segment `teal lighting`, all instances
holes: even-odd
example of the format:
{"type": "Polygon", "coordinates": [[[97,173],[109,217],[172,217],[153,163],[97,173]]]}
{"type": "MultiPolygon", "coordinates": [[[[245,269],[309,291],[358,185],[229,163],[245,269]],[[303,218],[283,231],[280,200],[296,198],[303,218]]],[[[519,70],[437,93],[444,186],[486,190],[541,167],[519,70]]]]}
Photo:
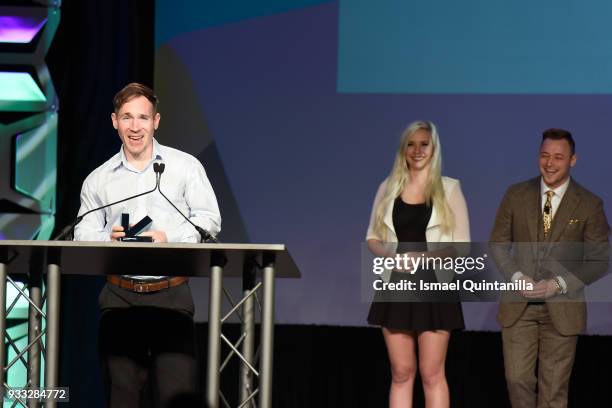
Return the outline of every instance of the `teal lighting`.
{"type": "Polygon", "coordinates": [[[30,74],[26,72],[0,72],[0,111],[28,111],[33,109],[37,105],[46,103],[47,99],[30,74]]]}
{"type": "Polygon", "coordinates": [[[23,194],[35,199],[39,202],[41,212],[54,213],[55,209],[55,199],[57,156],[57,117],[56,113],[50,113],[46,122],[38,127],[17,135],[15,141],[15,173],[14,185],[16,190],[23,194]]]}

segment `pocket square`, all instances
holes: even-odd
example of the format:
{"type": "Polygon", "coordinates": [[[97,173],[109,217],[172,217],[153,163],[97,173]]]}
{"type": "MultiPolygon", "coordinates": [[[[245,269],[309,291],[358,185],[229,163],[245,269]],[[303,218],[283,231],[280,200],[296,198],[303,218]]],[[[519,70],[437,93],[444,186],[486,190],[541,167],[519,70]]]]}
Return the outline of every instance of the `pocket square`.
{"type": "Polygon", "coordinates": [[[584,222],[584,220],[580,219],[569,219],[568,221],[568,225],[576,225],[576,224],[584,222]]]}

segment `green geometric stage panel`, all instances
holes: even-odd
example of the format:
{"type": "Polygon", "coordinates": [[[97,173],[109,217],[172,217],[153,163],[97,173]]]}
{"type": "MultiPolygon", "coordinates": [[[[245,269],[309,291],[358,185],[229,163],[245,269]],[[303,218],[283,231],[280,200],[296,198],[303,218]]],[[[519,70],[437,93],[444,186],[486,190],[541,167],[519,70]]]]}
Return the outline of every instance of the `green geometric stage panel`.
{"type": "Polygon", "coordinates": [[[55,218],[53,215],[39,214],[5,213],[0,213],[0,239],[12,239],[29,240],[38,239],[45,240],[50,238],[54,226],[55,218]]]}
{"type": "Polygon", "coordinates": [[[57,114],[53,112],[48,114],[48,119],[43,125],[18,135],[15,141],[15,177],[14,184],[16,190],[39,201],[41,212],[55,213],[55,198],[57,155],[57,114]]]}
{"type": "Polygon", "coordinates": [[[47,100],[45,96],[30,74],[26,72],[0,72],[0,111],[33,111],[40,110],[45,104],[47,100]]]}
{"type": "MultiPolygon", "coordinates": [[[[46,240],[50,238],[55,224],[55,203],[57,152],[58,98],[45,59],[59,25],[61,0],[39,0],[19,1],[11,0],[12,7],[0,7],[0,39],[4,43],[0,53],[0,148],[0,239],[46,240]],[[14,25],[14,21],[25,22],[21,17],[34,17],[34,25],[14,25]],[[33,31],[14,30],[25,28],[37,31],[32,39],[33,31]],[[28,39],[21,34],[28,34],[28,39]]],[[[0,369],[7,368],[5,382],[12,387],[27,387],[27,353],[16,359],[16,363],[9,368],[5,364],[25,352],[28,344],[28,325],[25,319],[29,306],[20,296],[7,319],[8,326],[6,332],[12,339],[16,347],[7,347],[8,360],[0,361],[0,369]]],[[[17,291],[8,285],[8,307],[16,300],[17,291]]],[[[14,403],[0,398],[0,407],[15,407],[14,403]]],[[[41,378],[44,371],[44,358],[41,358],[41,378]]]]}

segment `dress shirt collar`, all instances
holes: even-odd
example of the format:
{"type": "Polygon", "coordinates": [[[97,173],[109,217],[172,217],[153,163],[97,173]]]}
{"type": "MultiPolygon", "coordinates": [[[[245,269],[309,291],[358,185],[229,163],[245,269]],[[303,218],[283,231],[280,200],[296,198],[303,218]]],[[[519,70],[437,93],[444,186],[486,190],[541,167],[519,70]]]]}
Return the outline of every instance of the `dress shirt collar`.
{"type": "Polygon", "coordinates": [[[547,191],[552,191],[554,192],[554,196],[556,196],[560,199],[562,199],[568,188],[571,178],[568,178],[563,184],[558,187],[554,189],[552,189],[546,185],[542,177],[540,180],[540,192],[541,196],[545,196],[547,191]]]}
{"type": "MultiPolygon", "coordinates": [[[[112,159],[112,163],[111,167],[113,170],[117,169],[121,165],[125,167],[133,170],[133,166],[130,166],[124,151],[123,145],[122,145],[118,154],[114,155],[112,159]]],[[[154,137],[153,139],[153,149],[151,161],[159,159],[160,160],[164,160],[161,152],[160,145],[154,137]]]]}

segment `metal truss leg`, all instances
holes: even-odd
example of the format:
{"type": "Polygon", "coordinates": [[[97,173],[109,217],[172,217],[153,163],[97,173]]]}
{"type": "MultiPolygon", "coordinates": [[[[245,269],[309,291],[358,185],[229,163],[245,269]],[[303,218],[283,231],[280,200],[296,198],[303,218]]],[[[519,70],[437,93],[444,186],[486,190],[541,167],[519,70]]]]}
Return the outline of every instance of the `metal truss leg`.
{"type": "Polygon", "coordinates": [[[261,348],[259,408],[272,408],[272,389],[273,367],[274,319],[274,291],[275,277],[274,260],[273,255],[268,254],[264,254],[263,285],[263,304],[261,328],[261,348]]]}
{"type": "MultiPolygon", "coordinates": [[[[60,286],[61,280],[60,269],[57,264],[49,264],[47,268],[47,285],[46,289],[47,303],[47,309],[46,313],[47,321],[46,333],[45,388],[52,388],[58,386],[59,354],[59,340],[60,286]]],[[[51,399],[45,403],[45,408],[55,408],[57,403],[51,399]]]]}
{"type": "MultiPolygon", "coordinates": [[[[38,310],[42,310],[42,271],[39,269],[32,269],[30,273],[28,286],[30,299],[28,319],[28,340],[31,344],[27,351],[28,369],[28,378],[27,387],[32,388],[40,388],[41,348],[41,339],[34,341],[41,333],[43,317],[38,310]]],[[[39,407],[39,402],[33,399],[27,401],[28,408],[35,408],[39,407]]],[[[30,266],[35,267],[35,265],[30,266]]]]}
{"type": "MultiPolygon", "coordinates": [[[[243,318],[241,330],[244,337],[242,344],[241,351],[243,358],[252,365],[254,364],[254,332],[255,328],[254,313],[254,295],[249,295],[255,284],[255,271],[252,265],[246,265],[243,274],[243,295],[246,299],[243,304],[243,318]]],[[[244,403],[252,394],[253,378],[253,373],[245,363],[240,364],[240,403],[244,403]]],[[[253,400],[250,401],[247,406],[253,406],[253,400]]]]}
{"type": "Polygon", "coordinates": [[[208,344],[207,381],[206,394],[207,408],[219,408],[220,379],[220,363],[221,341],[221,317],[222,295],[222,281],[223,269],[220,265],[213,264],[211,268],[210,279],[209,313],[208,344]]]}
{"type": "Polygon", "coordinates": [[[0,404],[3,401],[5,388],[3,387],[6,380],[5,362],[6,360],[5,334],[7,321],[6,311],[7,291],[7,266],[3,261],[0,265],[0,404]]]}

